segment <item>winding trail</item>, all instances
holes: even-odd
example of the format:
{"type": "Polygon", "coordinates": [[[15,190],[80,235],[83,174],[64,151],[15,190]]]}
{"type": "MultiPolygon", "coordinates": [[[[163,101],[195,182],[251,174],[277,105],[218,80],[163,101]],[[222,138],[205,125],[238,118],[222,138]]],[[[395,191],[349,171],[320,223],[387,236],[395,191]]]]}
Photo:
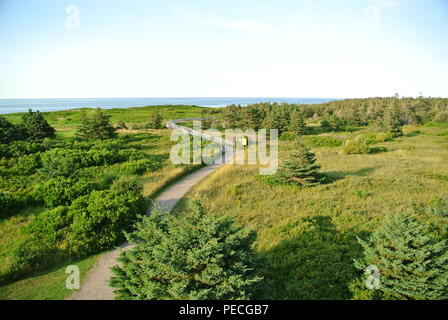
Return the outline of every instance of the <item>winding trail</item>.
{"type": "MultiPolygon", "coordinates": [[[[117,259],[122,251],[131,249],[133,245],[128,243],[124,243],[118,247],[107,252],[100,257],[94,267],[88,274],[80,289],[72,294],[68,299],[71,300],[114,300],[115,296],[113,289],[109,286],[108,282],[112,274],[110,267],[117,265],[117,259]]],[[[186,176],[160,194],[154,202],[167,211],[171,211],[173,208],[193,186],[223,165],[221,164],[213,164],[202,168],[186,176]]],[[[233,148],[233,144],[220,138],[207,135],[195,131],[189,128],[177,125],[180,122],[206,119],[204,118],[190,118],[186,119],[181,119],[171,120],[167,123],[167,127],[171,129],[177,129],[192,135],[199,135],[208,140],[213,140],[219,143],[223,143],[226,149],[233,148]]],[[[226,153],[226,155],[224,163],[229,163],[233,158],[233,153],[226,153]]],[[[150,205],[147,213],[149,214],[151,209],[150,205]]]]}

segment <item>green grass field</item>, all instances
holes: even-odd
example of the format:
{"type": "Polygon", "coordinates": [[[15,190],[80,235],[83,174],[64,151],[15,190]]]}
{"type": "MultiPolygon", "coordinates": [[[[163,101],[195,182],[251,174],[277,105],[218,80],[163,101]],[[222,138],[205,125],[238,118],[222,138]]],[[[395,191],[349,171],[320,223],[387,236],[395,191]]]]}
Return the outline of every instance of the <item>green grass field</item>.
{"type": "MultiPolygon", "coordinates": [[[[257,166],[241,165],[226,166],[199,184],[189,193],[190,197],[204,200],[207,209],[213,214],[234,216],[243,225],[258,230],[257,250],[265,260],[261,272],[269,286],[265,297],[279,299],[351,299],[348,284],[355,278],[354,259],[363,252],[355,237],[366,238],[370,232],[380,225],[384,216],[402,208],[422,208],[435,198],[446,195],[448,191],[448,142],[446,125],[429,126],[404,128],[407,135],[390,142],[381,143],[374,146],[386,148],[386,152],[363,155],[343,155],[339,146],[316,147],[317,136],[308,136],[304,140],[316,154],[323,173],[332,178],[332,183],[315,187],[305,188],[283,185],[270,186],[258,179],[258,170],[257,166]]],[[[280,141],[280,163],[286,159],[294,143],[289,141],[280,141]]],[[[368,128],[355,132],[338,132],[336,137],[345,140],[357,134],[368,134],[368,128]]],[[[176,213],[182,213],[184,202],[176,208],[176,213]]],[[[438,219],[426,215],[428,221],[438,219]]]]}

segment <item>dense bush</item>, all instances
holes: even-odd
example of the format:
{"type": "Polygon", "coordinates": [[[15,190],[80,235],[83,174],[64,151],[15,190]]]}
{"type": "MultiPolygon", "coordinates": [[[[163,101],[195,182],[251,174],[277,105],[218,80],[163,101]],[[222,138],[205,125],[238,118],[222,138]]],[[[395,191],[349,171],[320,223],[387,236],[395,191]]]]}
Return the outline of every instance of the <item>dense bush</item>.
{"type": "Polygon", "coordinates": [[[86,255],[110,248],[124,240],[124,232],[131,230],[133,223],[144,210],[144,200],[142,194],[142,188],[131,179],[126,178],[115,181],[109,190],[95,191],[89,195],[79,198],[69,206],[62,206],[43,212],[32,220],[22,231],[24,238],[11,253],[10,258],[13,265],[11,277],[31,271],[35,271],[61,261],[86,255]]]}
{"type": "Polygon", "coordinates": [[[54,207],[64,205],[70,205],[72,201],[84,195],[88,194],[95,189],[95,185],[92,181],[92,179],[68,177],[56,177],[37,185],[35,189],[35,195],[36,199],[41,200],[49,207],[54,207]]]}
{"type": "Polygon", "coordinates": [[[8,216],[12,213],[11,212],[15,211],[15,207],[17,206],[17,200],[12,195],[0,191],[0,218],[3,218],[8,216]]]}
{"type": "Polygon", "coordinates": [[[150,114],[149,122],[148,120],[147,126],[148,128],[153,129],[164,129],[163,118],[161,114],[157,109],[150,114]]]}
{"type": "Polygon", "coordinates": [[[118,165],[115,167],[113,167],[117,170],[115,171],[123,175],[139,175],[143,174],[147,172],[154,171],[158,169],[162,166],[162,163],[159,161],[147,159],[142,159],[140,160],[128,161],[118,165]]]}
{"type": "Polygon", "coordinates": [[[120,257],[121,266],[112,267],[114,275],[109,283],[115,288],[119,298],[128,300],[133,299],[145,300],[166,299],[247,299],[252,298],[257,285],[262,279],[255,274],[254,269],[257,261],[252,247],[255,240],[256,233],[237,226],[232,219],[207,215],[201,205],[196,202],[190,204],[189,211],[178,217],[166,214],[155,209],[150,217],[144,217],[142,221],[137,223],[137,230],[128,236],[128,240],[137,245],[132,250],[123,252],[120,257]]]}
{"type": "Polygon", "coordinates": [[[446,240],[437,240],[431,232],[429,226],[418,221],[413,213],[407,212],[400,212],[389,216],[379,229],[373,232],[368,242],[358,239],[364,250],[363,258],[355,260],[355,267],[363,273],[371,265],[379,270],[379,281],[375,290],[367,290],[365,283],[366,274],[352,286],[355,299],[388,299],[409,300],[448,299],[448,245],[446,240]]]}
{"type": "Polygon", "coordinates": [[[348,155],[351,154],[367,154],[370,152],[370,148],[368,144],[368,142],[366,138],[362,136],[359,136],[345,142],[343,149],[342,148],[343,153],[348,155]]]}
{"type": "Polygon", "coordinates": [[[33,112],[30,108],[29,112],[22,115],[22,120],[20,125],[27,138],[28,137],[34,139],[55,138],[55,129],[49,125],[49,124],[42,115],[39,111],[33,112]]]}
{"type": "Polygon", "coordinates": [[[115,181],[110,190],[100,191],[94,191],[89,195],[78,199],[72,204],[71,209],[73,212],[73,222],[70,228],[70,235],[68,239],[68,244],[72,252],[76,255],[85,255],[109,248],[125,240],[124,232],[131,230],[133,222],[137,220],[137,216],[144,213],[144,201],[142,195],[142,189],[131,180],[119,180],[115,181]]]}
{"type": "Polygon", "coordinates": [[[380,132],[376,134],[375,141],[378,142],[384,142],[393,141],[394,139],[393,134],[389,132],[380,132]]]}
{"type": "Polygon", "coordinates": [[[293,132],[284,132],[280,135],[279,140],[282,141],[293,141],[297,139],[297,133],[293,132]]]}
{"type": "Polygon", "coordinates": [[[432,202],[428,209],[427,209],[429,213],[437,215],[444,218],[448,218],[448,196],[443,197],[445,198],[439,198],[432,202]]]}
{"type": "Polygon", "coordinates": [[[15,140],[19,140],[23,138],[23,133],[21,129],[17,126],[11,123],[7,120],[4,117],[0,116],[0,144],[7,144],[15,140]]]}
{"type": "Polygon", "coordinates": [[[328,115],[323,118],[321,122],[321,127],[327,130],[338,131],[345,129],[346,125],[347,125],[347,121],[344,119],[335,115],[328,115]]]}

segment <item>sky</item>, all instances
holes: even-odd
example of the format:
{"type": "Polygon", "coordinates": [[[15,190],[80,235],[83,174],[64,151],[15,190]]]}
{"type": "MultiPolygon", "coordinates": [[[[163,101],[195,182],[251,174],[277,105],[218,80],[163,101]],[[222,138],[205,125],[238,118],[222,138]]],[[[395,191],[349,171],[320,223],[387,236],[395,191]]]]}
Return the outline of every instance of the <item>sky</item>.
{"type": "Polygon", "coordinates": [[[0,98],[183,97],[313,97],[346,98],[401,95],[418,96],[448,97],[448,0],[155,0],[0,0],[0,98]]]}

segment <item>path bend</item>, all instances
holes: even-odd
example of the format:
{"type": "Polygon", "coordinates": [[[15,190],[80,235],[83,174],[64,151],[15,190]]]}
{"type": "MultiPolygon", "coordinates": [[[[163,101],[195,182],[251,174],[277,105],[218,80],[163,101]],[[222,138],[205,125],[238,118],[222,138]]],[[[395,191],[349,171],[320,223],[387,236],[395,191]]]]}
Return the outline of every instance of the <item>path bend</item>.
{"type": "MultiPolygon", "coordinates": [[[[72,294],[68,299],[71,300],[114,300],[115,296],[113,289],[109,285],[109,280],[112,275],[111,267],[117,264],[117,259],[122,251],[131,249],[134,245],[125,243],[107,252],[100,257],[92,270],[88,273],[87,278],[81,285],[81,288],[72,294]]],[[[181,200],[190,189],[200,181],[222,166],[222,164],[213,164],[204,167],[184,177],[161,193],[154,202],[159,206],[168,212],[172,210],[177,203],[181,200]]],[[[211,117],[205,118],[193,118],[172,120],[168,121],[166,126],[171,129],[177,129],[195,135],[201,135],[204,139],[211,140],[224,144],[226,149],[231,143],[224,140],[218,137],[209,136],[186,127],[180,126],[176,123],[187,121],[210,119],[211,117]]],[[[232,153],[226,153],[226,158],[224,163],[228,163],[233,156],[232,153]]]]}

